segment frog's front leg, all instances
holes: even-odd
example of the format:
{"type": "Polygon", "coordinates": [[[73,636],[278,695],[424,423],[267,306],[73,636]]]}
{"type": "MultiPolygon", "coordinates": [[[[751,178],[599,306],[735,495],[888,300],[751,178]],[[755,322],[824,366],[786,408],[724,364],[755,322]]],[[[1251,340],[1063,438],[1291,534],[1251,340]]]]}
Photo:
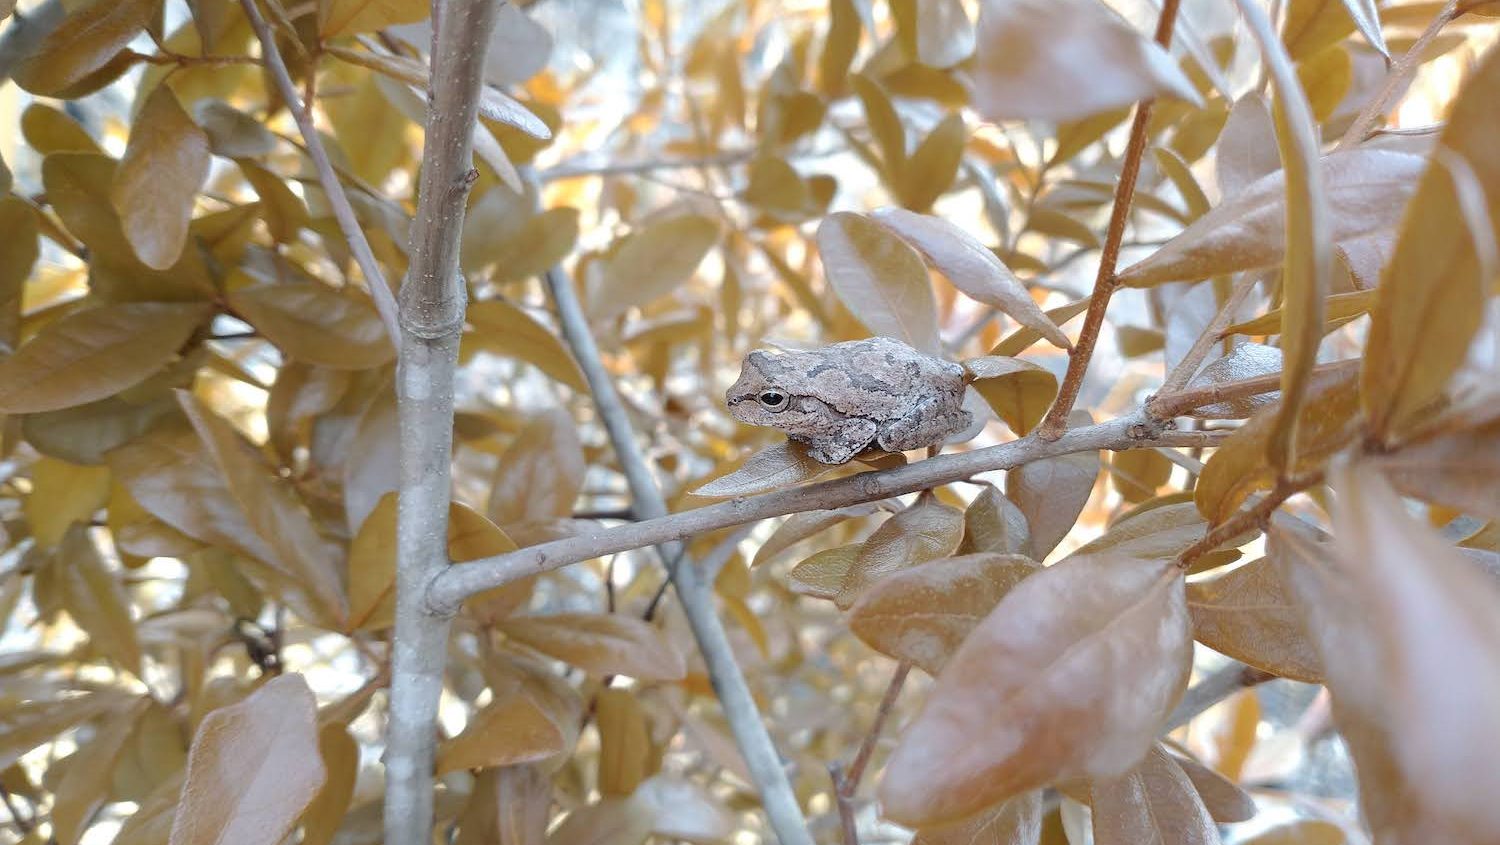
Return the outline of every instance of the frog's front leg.
{"type": "Polygon", "coordinates": [[[878,426],[871,420],[859,417],[850,417],[839,421],[814,437],[803,440],[809,445],[808,454],[821,463],[835,465],[847,463],[857,454],[869,447],[876,437],[878,426]]]}
{"type": "Polygon", "coordinates": [[[967,427],[972,421],[972,414],[959,406],[955,407],[944,397],[936,395],[927,395],[918,400],[908,412],[880,426],[876,441],[881,448],[893,452],[902,452],[934,445],[950,435],[967,427]]]}

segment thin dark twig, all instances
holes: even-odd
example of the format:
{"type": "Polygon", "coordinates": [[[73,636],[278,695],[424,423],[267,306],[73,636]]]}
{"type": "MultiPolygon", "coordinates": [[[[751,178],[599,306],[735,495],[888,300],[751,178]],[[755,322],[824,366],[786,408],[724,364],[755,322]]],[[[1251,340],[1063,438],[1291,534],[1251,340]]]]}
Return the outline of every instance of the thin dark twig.
{"type": "MultiPolygon", "coordinates": [[[[1092,297],[1080,335],[1070,355],[1068,369],[1057,397],[1038,430],[1039,437],[1050,440],[1057,439],[1065,429],[1067,419],[1076,401],[1099,336],[1110,299],[1118,284],[1116,269],[1137,181],[1148,140],[1148,130],[1154,99],[1145,99],[1137,107],[1115,196],[1092,297]]],[[[1165,49],[1170,43],[1181,0],[1164,0],[1154,40],[1165,49]]]]}
{"type": "Polygon", "coordinates": [[[845,791],[845,779],[842,766],[838,761],[828,763],[828,769],[834,789],[833,796],[839,816],[842,841],[845,845],[859,845],[856,818],[853,803],[845,791]]]}
{"type": "Polygon", "coordinates": [[[845,795],[852,798],[856,791],[873,754],[876,745],[891,711],[903,687],[911,668],[910,662],[903,662],[899,665],[888,686],[878,708],[876,717],[848,769],[844,780],[845,795]]]}
{"type": "Polygon", "coordinates": [[[1325,474],[1321,470],[1294,478],[1282,478],[1270,493],[1249,508],[1239,512],[1206,533],[1202,538],[1180,554],[1177,560],[1177,567],[1187,571],[1194,561],[1231,539],[1252,528],[1263,526],[1270,518],[1273,512],[1289,498],[1321,482],[1325,474]]]}

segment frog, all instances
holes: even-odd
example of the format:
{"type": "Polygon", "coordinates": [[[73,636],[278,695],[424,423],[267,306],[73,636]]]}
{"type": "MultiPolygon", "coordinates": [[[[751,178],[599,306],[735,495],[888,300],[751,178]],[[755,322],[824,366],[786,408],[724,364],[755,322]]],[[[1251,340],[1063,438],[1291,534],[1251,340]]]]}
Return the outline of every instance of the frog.
{"type": "Polygon", "coordinates": [[[965,370],[960,365],[922,352],[897,339],[880,336],[834,344],[809,351],[751,351],[744,360],[739,378],[727,391],[726,401],[730,416],[747,424],[774,428],[807,447],[807,454],[820,463],[840,466],[873,446],[890,453],[935,446],[971,426],[973,415],[963,407],[966,388],[965,370]]]}

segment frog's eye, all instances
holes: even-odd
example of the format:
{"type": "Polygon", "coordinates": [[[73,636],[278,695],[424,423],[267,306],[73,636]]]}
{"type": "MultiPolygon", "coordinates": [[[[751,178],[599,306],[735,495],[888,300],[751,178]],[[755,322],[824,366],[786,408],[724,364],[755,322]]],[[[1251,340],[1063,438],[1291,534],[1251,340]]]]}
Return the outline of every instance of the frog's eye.
{"type": "Polygon", "coordinates": [[[787,406],[788,398],[785,394],[779,391],[772,390],[768,390],[761,393],[758,398],[759,402],[767,409],[773,411],[778,411],[782,410],[787,406]]]}

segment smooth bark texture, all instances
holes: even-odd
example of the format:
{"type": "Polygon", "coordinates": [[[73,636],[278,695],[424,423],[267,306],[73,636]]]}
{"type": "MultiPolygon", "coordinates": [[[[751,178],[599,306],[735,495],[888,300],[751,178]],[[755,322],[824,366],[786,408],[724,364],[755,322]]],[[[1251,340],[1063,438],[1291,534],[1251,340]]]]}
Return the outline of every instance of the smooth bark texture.
{"type": "Polygon", "coordinates": [[[424,599],[428,585],[448,566],[447,544],[453,423],[453,383],[466,300],[457,266],[468,186],[473,183],[472,146],[485,52],[498,8],[495,0],[450,0],[434,4],[434,38],[431,51],[432,71],[417,216],[411,233],[412,263],[400,293],[402,339],[397,379],[400,437],[400,477],[397,525],[397,603],[386,757],[385,841],[394,845],[423,845],[431,840],[436,726],[451,617],[432,612],[424,599]]]}

